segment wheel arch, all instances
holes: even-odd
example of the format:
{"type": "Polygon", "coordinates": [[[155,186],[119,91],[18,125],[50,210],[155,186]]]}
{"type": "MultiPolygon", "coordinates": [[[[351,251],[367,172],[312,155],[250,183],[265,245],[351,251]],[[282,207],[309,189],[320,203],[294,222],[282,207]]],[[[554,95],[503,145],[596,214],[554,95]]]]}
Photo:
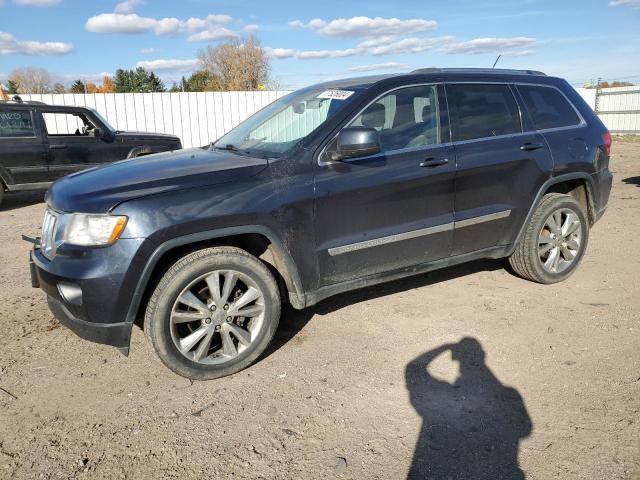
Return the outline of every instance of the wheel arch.
{"type": "Polygon", "coordinates": [[[520,241],[534,212],[544,195],[548,193],[561,193],[570,195],[585,206],[589,225],[593,225],[596,218],[595,203],[593,194],[594,190],[593,179],[587,172],[573,172],[549,178],[540,188],[535,198],[530,207],[527,215],[519,230],[518,234],[513,244],[509,250],[508,255],[511,255],[520,241]]]}
{"type": "Polygon", "coordinates": [[[155,153],[159,153],[167,151],[169,149],[161,146],[151,145],[142,145],[138,146],[132,148],[127,155],[127,159],[138,157],[155,153]]]}
{"type": "Polygon", "coordinates": [[[305,297],[297,267],[288,251],[277,235],[269,227],[255,226],[232,227],[182,236],[168,240],[156,248],[149,258],[138,281],[126,318],[128,322],[133,323],[138,319],[145,306],[156,280],[179,258],[193,251],[213,246],[237,246],[247,251],[260,259],[276,274],[280,285],[292,306],[297,309],[302,309],[305,305],[305,297]]]}

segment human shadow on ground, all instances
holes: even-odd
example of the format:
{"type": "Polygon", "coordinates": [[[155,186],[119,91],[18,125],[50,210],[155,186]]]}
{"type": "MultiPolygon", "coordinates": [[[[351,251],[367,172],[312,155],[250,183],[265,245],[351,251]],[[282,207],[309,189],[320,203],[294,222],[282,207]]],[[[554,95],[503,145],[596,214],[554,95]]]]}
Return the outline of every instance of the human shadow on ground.
{"type": "Polygon", "coordinates": [[[636,186],[640,187],[640,176],[635,176],[633,177],[629,177],[622,180],[624,183],[632,185],[636,185],[636,186]]]}
{"type": "Polygon", "coordinates": [[[262,357],[263,359],[269,356],[281,348],[296,336],[315,315],[326,315],[353,304],[363,302],[409,290],[428,286],[483,271],[493,271],[505,268],[506,264],[503,259],[494,260],[488,259],[482,259],[430,272],[344,293],[326,299],[314,306],[301,310],[296,310],[289,306],[284,304],[279,326],[272,341],[262,357]]]}
{"type": "Polygon", "coordinates": [[[502,384],[485,363],[485,351],[476,339],[467,337],[454,344],[444,344],[417,357],[408,364],[405,371],[407,389],[413,406],[422,418],[422,426],[415,450],[408,478],[413,479],[453,480],[462,479],[485,480],[514,480],[526,478],[518,463],[519,442],[532,432],[532,424],[522,398],[517,390],[502,384]],[[451,359],[459,363],[459,377],[452,383],[432,377],[427,368],[436,358],[447,351],[451,352],[451,359]]]}

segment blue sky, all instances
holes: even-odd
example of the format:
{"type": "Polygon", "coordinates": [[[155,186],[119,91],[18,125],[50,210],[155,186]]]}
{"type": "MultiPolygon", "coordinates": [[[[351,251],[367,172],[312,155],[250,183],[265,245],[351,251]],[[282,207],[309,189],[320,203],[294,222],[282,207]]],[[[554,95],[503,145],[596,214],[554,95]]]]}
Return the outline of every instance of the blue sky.
{"type": "Polygon", "coordinates": [[[420,67],[490,67],[498,54],[503,54],[498,67],[536,69],[567,78],[574,86],[599,77],[609,80],[623,79],[640,83],[640,0],[554,0],[345,1],[326,0],[314,2],[302,0],[271,1],[143,0],[114,1],[58,0],[0,0],[0,81],[16,67],[44,67],[66,84],[75,78],[99,79],[102,74],[141,65],[157,72],[168,85],[194,69],[197,51],[226,39],[254,34],[272,56],[272,74],[282,88],[295,88],[329,79],[366,74],[405,71],[420,67]]]}

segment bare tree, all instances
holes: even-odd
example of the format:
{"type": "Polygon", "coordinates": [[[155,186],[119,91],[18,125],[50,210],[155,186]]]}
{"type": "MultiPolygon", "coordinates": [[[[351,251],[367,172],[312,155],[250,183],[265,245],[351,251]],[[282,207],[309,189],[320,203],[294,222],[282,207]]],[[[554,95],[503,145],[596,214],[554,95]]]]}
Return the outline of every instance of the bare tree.
{"type": "Polygon", "coordinates": [[[46,93],[50,90],[51,80],[51,76],[47,70],[34,68],[22,68],[14,70],[9,76],[9,79],[16,84],[20,93],[25,94],[37,94],[46,93]]]}
{"type": "Polygon", "coordinates": [[[221,90],[256,90],[269,83],[270,68],[269,63],[269,57],[256,38],[251,36],[244,41],[236,40],[221,44],[215,47],[210,46],[205,50],[200,52],[198,56],[201,70],[208,72],[215,80],[215,84],[221,90]]]}

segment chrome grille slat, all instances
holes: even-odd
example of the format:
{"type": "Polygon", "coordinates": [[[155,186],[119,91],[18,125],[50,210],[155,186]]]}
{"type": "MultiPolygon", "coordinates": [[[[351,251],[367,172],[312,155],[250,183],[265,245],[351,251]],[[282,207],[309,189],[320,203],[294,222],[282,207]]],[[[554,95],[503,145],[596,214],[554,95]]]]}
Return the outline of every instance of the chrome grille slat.
{"type": "Polygon", "coordinates": [[[44,256],[48,258],[51,258],[55,252],[55,238],[57,222],[57,216],[48,209],[46,209],[42,227],[41,240],[41,250],[44,256]]]}

